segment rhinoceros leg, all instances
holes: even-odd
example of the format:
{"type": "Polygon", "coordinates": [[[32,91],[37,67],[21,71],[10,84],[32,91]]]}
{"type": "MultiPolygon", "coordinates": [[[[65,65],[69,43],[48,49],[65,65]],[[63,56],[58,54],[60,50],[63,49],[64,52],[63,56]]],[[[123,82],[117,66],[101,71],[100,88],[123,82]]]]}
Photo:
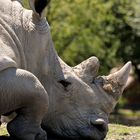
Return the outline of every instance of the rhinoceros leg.
{"type": "Polygon", "coordinates": [[[7,128],[10,135],[21,140],[45,140],[47,139],[46,132],[43,131],[40,126],[42,119],[46,113],[48,106],[48,96],[44,88],[36,77],[31,73],[24,70],[14,68],[10,68],[1,72],[0,73],[0,114],[4,114],[11,111],[15,111],[17,112],[17,116],[12,121],[8,123],[7,128]]]}

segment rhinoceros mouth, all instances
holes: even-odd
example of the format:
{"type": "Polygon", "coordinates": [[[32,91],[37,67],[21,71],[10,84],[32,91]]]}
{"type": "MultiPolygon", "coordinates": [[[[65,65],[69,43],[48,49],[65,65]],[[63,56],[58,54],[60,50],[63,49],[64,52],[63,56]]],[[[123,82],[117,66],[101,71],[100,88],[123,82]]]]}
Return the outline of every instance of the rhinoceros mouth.
{"type": "Polygon", "coordinates": [[[69,134],[65,131],[67,130],[63,130],[63,133],[59,134],[61,133],[55,132],[53,131],[49,129],[49,130],[47,129],[48,138],[50,139],[65,140],[74,140],[72,139],[81,140],[104,140],[105,136],[106,138],[107,130],[108,132],[107,126],[99,124],[97,125],[98,124],[94,125],[96,124],[89,126],[77,129],[78,130],[72,130],[74,131],[74,135],[69,134]]]}
{"type": "Polygon", "coordinates": [[[84,128],[82,128],[82,129],[78,131],[78,133],[80,137],[80,138],[84,139],[93,140],[104,140],[105,136],[106,138],[107,131],[105,127],[106,126],[100,125],[95,125],[90,127],[84,128]]]}

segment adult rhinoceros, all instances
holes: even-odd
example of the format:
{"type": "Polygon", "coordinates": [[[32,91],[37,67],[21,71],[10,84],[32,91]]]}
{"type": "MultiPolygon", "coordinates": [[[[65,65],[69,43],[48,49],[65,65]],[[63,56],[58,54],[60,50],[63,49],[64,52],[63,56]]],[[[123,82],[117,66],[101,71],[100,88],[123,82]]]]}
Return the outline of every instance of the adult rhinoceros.
{"type": "Polygon", "coordinates": [[[108,116],[115,106],[123,91],[131,66],[131,62],[129,62],[121,69],[116,73],[106,76],[96,76],[99,68],[99,62],[96,57],[92,57],[78,65],[74,67],[71,67],[64,63],[58,56],[54,48],[50,33],[50,28],[44,16],[44,9],[48,1],[46,0],[30,0],[31,10],[24,9],[21,4],[21,0],[6,0],[4,1],[0,1],[0,67],[1,70],[0,75],[0,114],[4,114],[10,111],[16,111],[17,117],[8,124],[8,130],[11,135],[22,140],[45,140],[44,132],[38,127],[43,117],[42,128],[49,132],[63,137],[79,139],[82,138],[86,138],[96,140],[101,140],[105,137],[108,130],[108,116]],[[49,109],[48,107],[47,92],[49,96],[49,109]]]}

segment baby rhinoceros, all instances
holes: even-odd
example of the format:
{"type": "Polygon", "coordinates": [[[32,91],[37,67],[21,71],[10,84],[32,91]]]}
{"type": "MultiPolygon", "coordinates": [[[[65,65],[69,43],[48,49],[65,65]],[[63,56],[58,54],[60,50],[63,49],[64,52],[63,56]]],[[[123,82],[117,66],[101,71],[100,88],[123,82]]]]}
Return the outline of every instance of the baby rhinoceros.
{"type": "Polygon", "coordinates": [[[95,57],[91,57],[75,67],[71,67],[64,63],[58,56],[55,50],[51,37],[49,25],[44,17],[44,9],[47,3],[47,0],[30,0],[31,10],[24,9],[20,2],[21,0],[5,0],[0,2],[0,114],[6,114],[14,110],[18,115],[8,124],[8,130],[11,135],[22,140],[42,140],[46,139],[45,133],[43,131],[40,127],[41,123],[42,128],[54,136],[55,135],[61,137],[76,139],[80,139],[103,140],[107,134],[108,128],[108,116],[115,106],[124,89],[131,67],[131,61],[124,65],[120,70],[113,74],[106,76],[96,76],[99,68],[99,60],[95,57]],[[49,99],[49,109],[48,107],[48,103],[47,92],[49,99]]]}

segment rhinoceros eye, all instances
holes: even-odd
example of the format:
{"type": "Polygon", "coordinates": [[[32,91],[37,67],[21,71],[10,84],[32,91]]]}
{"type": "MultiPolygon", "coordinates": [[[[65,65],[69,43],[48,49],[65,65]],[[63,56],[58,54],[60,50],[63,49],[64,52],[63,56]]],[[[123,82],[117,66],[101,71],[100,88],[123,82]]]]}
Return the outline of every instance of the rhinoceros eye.
{"type": "Polygon", "coordinates": [[[104,81],[105,81],[103,77],[101,76],[97,76],[99,77],[95,78],[94,83],[101,84],[103,86],[104,85],[104,81]]]}
{"type": "Polygon", "coordinates": [[[71,86],[71,82],[69,82],[65,80],[61,80],[57,82],[61,83],[64,87],[66,89],[70,84],[71,86]]]}

